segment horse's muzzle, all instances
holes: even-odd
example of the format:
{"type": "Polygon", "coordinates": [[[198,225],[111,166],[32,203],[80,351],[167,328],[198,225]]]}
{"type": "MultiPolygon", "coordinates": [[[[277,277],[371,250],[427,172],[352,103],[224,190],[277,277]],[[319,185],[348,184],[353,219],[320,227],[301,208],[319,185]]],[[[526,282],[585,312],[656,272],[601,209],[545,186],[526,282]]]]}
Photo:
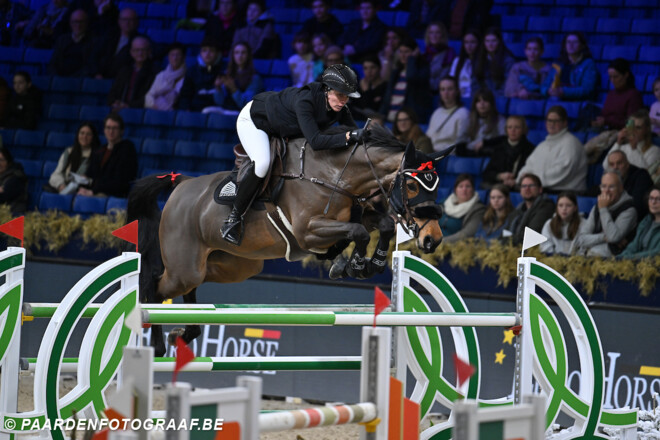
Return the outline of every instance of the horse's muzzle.
{"type": "Polygon", "coordinates": [[[423,242],[422,250],[426,253],[433,253],[442,241],[442,237],[441,236],[439,240],[435,240],[432,236],[428,235],[424,237],[423,242]]]}

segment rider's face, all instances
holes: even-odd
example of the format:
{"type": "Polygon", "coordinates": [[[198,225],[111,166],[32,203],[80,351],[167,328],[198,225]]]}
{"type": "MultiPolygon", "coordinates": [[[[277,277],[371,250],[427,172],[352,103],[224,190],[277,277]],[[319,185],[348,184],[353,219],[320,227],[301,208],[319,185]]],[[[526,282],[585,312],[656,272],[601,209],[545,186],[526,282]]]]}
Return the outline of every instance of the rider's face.
{"type": "Polygon", "coordinates": [[[329,106],[333,111],[338,112],[348,103],[349,97],[345,94],[338,92],[334,90],[330,90],[327,95],[328,103],[329,106]]]}

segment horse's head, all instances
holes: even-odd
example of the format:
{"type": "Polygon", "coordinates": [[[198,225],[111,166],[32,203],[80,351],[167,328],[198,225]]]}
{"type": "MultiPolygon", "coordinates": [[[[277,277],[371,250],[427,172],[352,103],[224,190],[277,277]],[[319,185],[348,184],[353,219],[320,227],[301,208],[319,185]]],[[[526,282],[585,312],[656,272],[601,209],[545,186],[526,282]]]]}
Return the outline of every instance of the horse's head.
{"type": "Polygon", "coordinates": [[[441,242],[443,235],[438,222],[442,214],[442,207],[436,203],[439,178],[435,169],[436,162],[447,156],[454,149],[452,147],[444,151],[427,155],[416,150],[411,142],[407,146],[399,169],[393,185],[390,200],[390,205],[404,226],[415,235],[418,247],[427,253],[433,252],[441,242]]]}

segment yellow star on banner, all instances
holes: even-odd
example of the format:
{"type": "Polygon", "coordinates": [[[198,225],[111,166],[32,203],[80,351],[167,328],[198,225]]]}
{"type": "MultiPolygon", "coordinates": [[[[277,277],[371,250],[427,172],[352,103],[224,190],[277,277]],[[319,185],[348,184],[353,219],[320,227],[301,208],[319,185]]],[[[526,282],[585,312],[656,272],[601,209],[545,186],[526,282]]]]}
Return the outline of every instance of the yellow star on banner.
{"type": "Polygon", "coordinates": [[[496,359],[495,358],[495,363],[503,364],[503,360],[506,356],[506,353],[505,355],[502,349],[499,352],[495,353],[496,359]]]}
{"type": "Polygon", "coordinates": [[[513,331],[511,330],[504,330],[504,338],[503,343],[507,343],[510,345],[512,345],[513,340],[514,336],[515,336],[513,331]]]}

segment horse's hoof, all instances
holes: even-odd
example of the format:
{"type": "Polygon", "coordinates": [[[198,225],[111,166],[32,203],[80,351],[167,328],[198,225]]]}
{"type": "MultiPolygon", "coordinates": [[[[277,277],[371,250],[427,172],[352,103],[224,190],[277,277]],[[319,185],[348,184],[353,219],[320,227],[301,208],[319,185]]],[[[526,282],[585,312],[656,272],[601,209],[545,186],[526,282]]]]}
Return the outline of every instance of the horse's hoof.
{"type": "Polygon", "coordinates": [[[330,269],[329,274],[329,278],[335,280],[333,279],[338,279],[346,277],[346,272],[347,260],[342,257],[335,261],[330,269]]]}
{"type": "Polygon", "coordinates": [[[168,337],[168,344],[172,346],[176,346],[176,341],[178,337],[182,337],[185,332],[185,328],[174,328],[169,332],[168,337]]]}

